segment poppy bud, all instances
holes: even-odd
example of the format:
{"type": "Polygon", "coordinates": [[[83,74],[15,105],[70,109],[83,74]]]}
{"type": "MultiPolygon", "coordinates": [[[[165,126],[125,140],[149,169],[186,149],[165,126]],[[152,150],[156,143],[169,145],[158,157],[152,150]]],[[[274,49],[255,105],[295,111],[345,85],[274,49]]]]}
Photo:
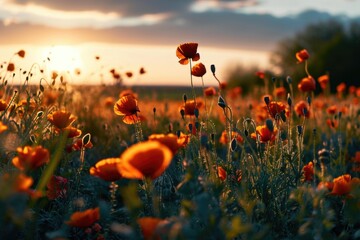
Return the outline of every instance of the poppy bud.
{"type": "Polygon", "coordinates": [[[309,96],[307,97],[307,101],[310,107],[311,104],[311,97],[309,96]]]}
{"type": "Polygon", "coordinates": [[[274,84],[276,81],[276,77],[272,77],[271,79],[274,84]]]}
{"type": "Polygon", "coordinates": [[[153,108],[153,113],[156,113],[156,107],[153,108]]]}
{"type": "Polygon", "coordinates": [[[341,118],[342,114],[341,110],[339,113],[338,111],[338,116],[340,120],[341,118]]]}
{"type": "Polygon", "coordinates": [[[188,123],[188,127],[190,131],[191,133],[192,131],[193,126],[191,122],[189,125],[188,123]]]}
{"type": "Polygon", "coordinates": [[[280,116],[283,122],[286,122],[286,119],[285,110],[283,110],[280,112],[280,116]]]}
{"type": "Polygon", "coordinates": [[[218,105],[222,108],[224,109],[226,106],[225,100],[221,97],[223,96],[219,96],[218,101],[218,105]]]}
{"type": "Polygon", "coordinates": [[[303,134],[303,127],[301,125],[297,125],[297,131],[299,136],[303,134]]]}
{"type": "Polygon", "coordinates": [[[265,101],[266,105],[269,105],[270,101],[270,100],[269,96],[265,96],[264,99],[264,103],[265,101]]]}
{"type": "Polygon", "coordinates": [[[214,75],[216,70],[215,68],[215,65],[213,64],[209,67],[211,68],[211,71],[214,75]]]}
{"type": "Polygon", "coordinates": [[[235,138],[233,138],[231,142],[230,148],[231,146],[231,151],[235,151],[237,146],[237,142],[235,138]]]}
{"type": "Polygon", "coordinates": [[[195,126],[196,130],[199,130],[200,126],[200,123],[199,122],[195,122],[195,126]]]}
{"type": "Polygon", "coordinates": [[[292,83],[292,78],[289,76],[287,76],[286,80],[289,85],[292,83]]]}
{"type": "Polygon", "coordinates": [[[302,111],[303,109],[303,115],[306,116],[307,116],[308,110],[307,108],[303,108],[302,111]]]}
{"type": "Polygon", "coordinates": [[[215,134],[213,133],[211,133],[210,137],[211,135],[211,141],[214,142],[215,140],[215,134]]]}
{"type": "Polygon", "coordinates": [[[313,133],[315,136],[317,131],[315,127],[313,130],[313,133]]]}
{"type": "Polygon", "coordinates": [[[292,100],[290,94],[288,93],[287,101],[289,106],[291,107],[292,105],[292,100]]]}
{"type": "Polygon", "coordinates": [[[183,94],[183,99],[186,104],[187,99],[187,95],[185,94],[183,94]]]}
{"type": "Polygon", "coordinates": [[[267,119],[265,122],[267,128],[272,132],[274,131],[274,127],[273,123],[271,119],[267,119]]]}
{"type": "Polygon", "coordinates": [[[181,132],[182,131],[178,130],[176,132],[177,137],[179,138],[181,134],[181,132]]]}
{"type": "Polygon", "coordinates": [[[247,138],[249,134],[248,130],[245,129],[244,132],[244,134],[247,138]]]}
{"type": "Polygon", "coordinates": [[[288,132],[282,131],[280,135],[281,140],[283,141],[287,139],[287,133],[288,132]]]}
{"type": "Polygon", "coordinates": [[[197,119],[199,116],[199,109],[197,108],[194,109],[194,114],[197,119]]]}
{"type": "Polygon", "coordinates": [[[186,110],[182,109],[181,108],[180,113],[182,117],[182,119],[184,119],[185,113],[185,111],[186,110]]]}

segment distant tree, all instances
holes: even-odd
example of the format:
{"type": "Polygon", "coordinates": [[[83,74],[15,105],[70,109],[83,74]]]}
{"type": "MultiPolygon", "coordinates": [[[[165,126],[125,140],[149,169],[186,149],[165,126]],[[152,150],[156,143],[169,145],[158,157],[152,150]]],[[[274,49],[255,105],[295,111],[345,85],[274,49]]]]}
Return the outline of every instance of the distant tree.
{"type": "Polygon", "coordinates": [[[353,85],[360,86],[360,82],[358,74],[360,65],[357,59],[360,55],[360,23],[355,21],[345,25],[335,20],[330,21],[309,25],[302,31],[290,38],[282,40],[273,54],[271,58],[272,64],[279,69],[282,75],[289,75],[294,80],[295,84],[304,77],[306,77],[303,64],[296,64],[295,53],[304,48],[308,50],[310,57],[308,61],[309,71],[312,76],[316,79],[327,72],[330,76],[330,83],[331,91],[335,91],[338,84],[344,81],[347,86],[353,85]]]}

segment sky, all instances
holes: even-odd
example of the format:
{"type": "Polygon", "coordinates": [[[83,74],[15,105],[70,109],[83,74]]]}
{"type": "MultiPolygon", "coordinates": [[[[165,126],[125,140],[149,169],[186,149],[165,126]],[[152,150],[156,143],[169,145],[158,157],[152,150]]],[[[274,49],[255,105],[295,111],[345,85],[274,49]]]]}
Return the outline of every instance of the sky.
{"type": "MultiPolygon", "coordinates": [[[[82,70],[80,75],[71,77],[73,83],[111,83],[110,69],[114,68],[121,73],[131,70],[135,75],[131,78],[124,78],[124,82],[129,85],[144,84],[188,84],[189,72],[187,68],[178,64],[175,54],[176,47],[182,42],[199,42],[200,61],[209,69],[210,64],[215,64],[225,79],[228,68],[237,64],[248,66],[256,66],[260,69],[270,67],[269,56],[281,40],[292,36],[309,24],[334,18],[347,22],[355,19],[360,22],[360,0],[221,0],[183,0],[179,1],[161,0],[81,0],[76,1],[64,0],[60,1],[50,0],[0,0],[0,61],[9,61],[14,53],[23,48],[27,53],[25,59],[17,59],[18,65],[25,69],[36,62],[50,70],[72,71],[78,68],[82,70]],[[137,72],[140,67],[144,67],[147,73],[140,76],[137,72]],[[96,61],[95,56],[101,56],[96,61]]],[[[208,84],[214,84],[209,75],[208,84]]]]}

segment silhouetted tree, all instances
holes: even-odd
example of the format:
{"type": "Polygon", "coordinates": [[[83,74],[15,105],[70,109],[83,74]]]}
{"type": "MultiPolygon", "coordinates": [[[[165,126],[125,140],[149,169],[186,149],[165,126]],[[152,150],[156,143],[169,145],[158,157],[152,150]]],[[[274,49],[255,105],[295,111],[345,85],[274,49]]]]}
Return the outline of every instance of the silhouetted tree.
{"type": "Polygon", "coordinates": [[[356,57],[360,56],[360,23],[355,21],[346,25],[335,20],[309,25],[302,31],[290,38],[281,41],[272,56],[272,64],[279,69],[282,75],[290,75],[296,83],[307,75],[304,70],[304,64],[296,64],[295,53],[304,48],[308,50],[310,57],[308,61],[309,71],[312,76],[316,79],[325,73],[329,73],[330,77],[330,83],[331,91],[335,91],[337,85],[342,82],[345,82],[347,86],[353,85],[360,86],[358,74],[360,65],[356,57]]]}

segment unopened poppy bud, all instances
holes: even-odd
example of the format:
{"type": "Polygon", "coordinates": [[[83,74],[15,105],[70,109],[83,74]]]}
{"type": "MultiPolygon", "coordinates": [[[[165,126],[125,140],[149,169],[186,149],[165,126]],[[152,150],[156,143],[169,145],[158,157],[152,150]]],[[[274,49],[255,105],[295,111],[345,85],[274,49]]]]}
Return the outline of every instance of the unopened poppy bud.
{"type": "Polygon", "coordinates": [[[185,111],[186,110],[182,109],[181,108],[180,113],[182,117],[182,119],[184,119],[185,113],[185,111]]]}
{"type": "Polygon", "coordinates": [[[307,99],[307,101],[310,107],[312,101],[310,96],[308,96],[307,99]]]}
{"type": "Polygon", "coordinates": [[[190,131],[191,133],[192,131],[193,125],[190,123],[189,125],[188,123],[188,127],[190,131]]]}
{"type": "Polygon", "coordinates": [[[216,70],[215,68],[215,65],[213,64],[209,67],[211,68],[211,71],[214,75],[216,70]]]}
{"type": "Polygon", "coordinates": [[[235,151],[237,146],[237,142],[235,138],[233,138],[231,142],[230,148],[231,146],[231,151],[235,151]]]}
{"type": "Polygon", "coordinates": [[[221,97],[223,96],[219,96],[218,101],[218,105],[222,108],[224,109],[226,106],[225,100],[221,97]]]}
{"type": "Polygon", "coordinates": [[[280,112],[280,116],[283,122],[286,122],[286,119],[285,110],[283,110],[280,112]]]}
{"type": "Polygon", "coordinates": [[[303,134],[303,127],[301,125],[297,125],[297,132],[299,136],[303,134]]]}
{"type": "Polygon", "coordinates": [[[303,109],[303,115],[306,116],[307,116],[308,110],[307,108],[303,108],[302,111],[303,109]]]}
{"type": "Polygon", "coordinates": [[[182,131],[178,130],[176,132],[177,137],[179,138],[181,134],[181,132],[182,131]]]}
{"type": "Polygon", "coordinates": [[[247,138],[249,134],[248,130],[245,129],[244,132],[244,134],[247,138]]]}
{"type": "Polygon", "coordinates": [[[266,105],[269,105],[270,101],[270,100],[269,96],[265,96],[264,99],[264,103],[265,101],[266,105]]]}
{"type": "Polygon", "coordinates": [[[339,111],[338,114],[339,119],[341,119],[342,113],[343,112],[339,111]]]}
{"type": "Polygon", "coordinates": [[[316,135],[317,131],[315,127],[313,130],[313,134],[316,135]]]}
{"type": "Polygon", "coordinates": [[[199,116],[199,109],[197,108],[194,109],[194,114],[197,119],[199,116]]]}
{"type": "Polygon", "coordinates": [[[186,104],[187,99],[187,95],[185,94],[183,94],[183,99],[186,104]]]}
{"type": "Polygon", "coordinates": [[[156,113],[156,107],[153,108],[153,113],[156,113]]]}
{"type": "Polygon", "coordinates": [[[196,130],[199,130],[200,128],[200,123],[199,122],[195,122],[195,126],[196,130]]]}
{"type": "Polygon", "coordinates": [[[273,123],[271,119],[267,119],[265,122],[267,128],[272,132],[274,131],[274,127],[273,123]]]}
{"type": "Polygon", "coordinates": [[[215,140],[215,134],[213,133],[211,133],[210,137],[211,135],[211,141],[214,142],[215,140]]]}
{"type": "Polygon", "coordinates": [[[280,135],[281,140],[283,141],[287,139],[287,133],[284,131],[282,131],[280,135]]]}
{"type": "Polygon", "coordinates": [[[292,78],[289,76],[287,76],[286,80],[289,85],[292,83],[292,78]]]}
{"type": "Polygon", "coordinates": [[[271,79],[274,84],[276,81],[276,77],[273,76],[271,79]]]}
{"type": "Polygon", "coordinates": [[[288,92],[287,101],[289,106],[291,107],[292,105],[292,100],[290,95],[288,92]]]}

